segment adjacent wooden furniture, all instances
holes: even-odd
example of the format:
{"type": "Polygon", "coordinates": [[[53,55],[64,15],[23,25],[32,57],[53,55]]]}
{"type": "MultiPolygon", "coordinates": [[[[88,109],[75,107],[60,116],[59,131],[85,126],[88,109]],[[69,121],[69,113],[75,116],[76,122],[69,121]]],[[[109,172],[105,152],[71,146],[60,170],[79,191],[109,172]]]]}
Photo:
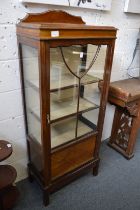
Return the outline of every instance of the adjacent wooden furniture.
{"type": "Polygon", "coordinates": [[[43,190],[44,202],[46,206],[49,202],[49,194],[76,178],[89,169],[93,169],[93,174],[97,176],[99,163],[99,152],[108,92],[113,56],[117,28],[111,27],[87,26],[80,17],[73,16],[62,11],[51,11],[41,14],[30,14],[17,25],[17,36],[19,48],[21,71],[21,78],[26,129],[28,150],[29,162],[28,167],[30,181],[34,176],[40,184],[43,190]],[[103,78],[103,91],[100,97],[98,91],[98,81],[103,78]]]}
{"type": "MultiPolygon", "coordinates": [[[[19,193],[17,189],[13,184],[17,176],[16,170],[11,166],[9,165],[0,165],[0,210],[7,210],[13,207],[15,203],[16,202],[19,195],[19,193]]],[[[9,142],[2,140],[0,140],[0,161],[4,160],[9,157],[12,153],[12,146],[9,142]]]]}
{"type": "Polygon", "coordinates": [[[12,146],[9,142],[4,140],[0,140],[0,161],[2,161],[8,158],[12,153],[12,146]]]}
{"type": "Polygon", "coordinates": [[[134,148],[136,140],[138,128],[140,127],[140,79],[136,79],[132,78],[134,79],[127,79],[119,81],[113,82],[110,84],[108,101],[116,106],[116,108],[114,118],[111,135],[108,145],[113,148],[119,152],[125,157],[128,159],[132,158],[134,155],[134,148]]]}

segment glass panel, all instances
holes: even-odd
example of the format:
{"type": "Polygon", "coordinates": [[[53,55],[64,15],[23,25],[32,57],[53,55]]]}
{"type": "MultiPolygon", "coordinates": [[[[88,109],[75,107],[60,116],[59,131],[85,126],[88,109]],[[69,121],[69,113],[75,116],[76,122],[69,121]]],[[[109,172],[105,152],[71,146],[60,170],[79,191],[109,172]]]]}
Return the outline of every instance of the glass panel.
{"type": "Polygon", "coordinates": [[[52,124],[51,127],[51,147],[53,148],[60,145],[65,143],[71,140],[75,139],[76,122],[76,117],[72,117],[74,118],[70,118],[63,120],[60,121],[52,124]]]}
{"type": "Polygon", "coordinates": [[[35,122],[38,120],[37,117],[40,118],[40,106],[39,91],[36,91],[32,86],[32,82],[36,82],[36,83],[39,88],[39,76],[38,57],[38,53],[37,49],[27,46],[23,45],[22,48],[23,61],[24,79],[25,89],[26,107],[27,112],[28,130],[28,134],[32,137],[39,142],[40,142],[41,136],[41,128],[40,121],[39,123],[35,122]],[[33,129],[33,124],[37,124],[36,129],[33,129]],[[37,129],[38,131],[40,133],[37,133],[37,129]]]}
{"type": "Polygon", "coordinates": [[[60,89],[64,89],[64,88],[73,86],[73,84],[76,84],[76,78],[68,71],[66,66],[63,61],[61,54],[61,52],[60,48],[52,48],[50,52],[50,70],[51,68],[50,77],[50,87],[51,91],[54,91],[60,89]]]}
{"type": "Polygon", "coordinates": [[[28,46],[22,45],[23,71],[24,84],[25,94],[26,109],[27,117],[27,124],[28,134],[32,140],[30,143],[31,155],[31,160],[38,169],[39,170],[41,170],[42,163],[37,161],[41,160],[40,156],[41,154],[41,132],[40,113],[40,107],[39,86],[39,72],[38,57],[38,53],[37,49],[28,46]]]}
{"type": "Polygon", "coordinates": [[[50,74],[51,110],[50,117],[52,125],[51,127],[52,143],[52,147],[57,146],[69,141],[83,136],[87,134],[96,132],[96,128],[98,121],[98,117],[100,102],[100,93],[98,87],[98,83],[103,77],[105,61],[106,50],[106,46],[98,46],[89,44],[84,46],[76,45],[68,47],[64,47],[52,48],[50,52],[50,57],[51,61],[50,66],[51,73],[50,74]]]}
{"type": "Polygon", "coordinates": [[[81,119],[83,121],[92,128],[96,131],[96,127],[98,122],[98,116],[100,104],[100,92],[98,87],[98,83],[93,83],[91,84],[85,85],[83,89],[82,90],[81,97],[80,95],[79,101],[81,102],[83,99],[89,101],[92,105],[92,107],[88,109],[83,113],[82,112],[81,119]]]}
{"type": "MultiPolygon", "coordinates": [[[[91,107],[87,107],[87,110],[86,108],[84,113],[83,111],[81,114],[78,114],[78,119],[87,126],[89,130],[85,129],[85,131],[84,129],[82,135],[92,132],[95,132],[96,130],[98,119],[99,108],[100,102],[100,93],[98,89],[98,83],[92,83],[94,84],[86,85],[82,90],[82,94],[80,95],[79,102],[80,104],[83,100],[83,99],[88,101],[88,102],[92,104],[92,106],[91,107]]],[[[81,133],[79,131],[81,126],[79,122],[78,125],[77,137],[81,136],[81,133]]]]}
{"type": "MultiPolygon", "coordinates": [[[[99,111],[100,103],[100,97],[101,95],[98,86],[98,81],[103,79],[104,69],[106,52],[107,46],[101,46],[101,47],[98,52],[97,51],[98,48],[99,47],[90,44],[88,45],[87,46],[86,61],[84,64],[86,69],[87,69],[91,66],[86,75],[85,75],[81,78],[80,95],[79,101],[81,102],[83,99],[87,100],[93,104],[94,106],[93,110],[92,108],[87,110],[79,116],[79,117],[83,123],[84,122],[87,125],[94,131],[96,131],[98,120],[99,111]],[[86,85],[82,85],[84,84],[84,81],[87,75],[90,77],[94,77],[96,82],[87,82],[86,85]],[[96,55],[96,51],[97,53],[97,57],[95,57],[95,61],[92,66],[91,65],[94,55],[96,55]]],[[[78,129],[80,126],[81,125],[78,125],[78,129]]],[[[85,133],[86,135],[86,130],[85,133]]]]}
{"type": "Polygon", "coordinates": [[[53,122],[61,119],[74,114],[77,112],[77,97],[78,91],[77,87],[73,87],[73,88],[64,89],[64,90],[59,89],[56,91],[51,93],[51,115],[50,113],[51,122],[53,122]]]}

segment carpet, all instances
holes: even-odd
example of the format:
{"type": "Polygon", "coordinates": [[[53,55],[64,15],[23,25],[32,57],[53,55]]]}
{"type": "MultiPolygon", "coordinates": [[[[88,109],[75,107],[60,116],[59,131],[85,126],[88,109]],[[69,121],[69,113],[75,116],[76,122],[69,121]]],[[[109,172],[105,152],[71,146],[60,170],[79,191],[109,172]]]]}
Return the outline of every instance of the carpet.
{"type": "Polygon", "coordinates": [[[14,208],[14,210],[72,210],[140,210],[140,132],[137,138],[137,140],[135,151],[135,156],[131,160],[127,160],[117,152],[107,146],[106,141],[103,142],[101,146],[100,155],[101,160],[99,169],[99,173],[97,177],[92,176],[92,173],[88,173],[55,193],[51,194],[50,199],[50,205],[46,207],[43,206],[42,199],[42,192],[36,182],[29,183],[27,179],[20,182],[17,185],[20,191],[20,198],[17,204],[14,208]]]}

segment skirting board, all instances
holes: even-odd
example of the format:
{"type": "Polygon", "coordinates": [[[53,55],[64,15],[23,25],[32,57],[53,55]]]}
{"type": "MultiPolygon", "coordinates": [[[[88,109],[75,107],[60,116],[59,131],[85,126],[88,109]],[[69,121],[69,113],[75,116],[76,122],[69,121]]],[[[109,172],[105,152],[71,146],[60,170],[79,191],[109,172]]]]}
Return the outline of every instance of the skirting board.
{"type": "Polygon", "coordinates": [[[124,12],[137,13],[139,13],[140,15],[140,0],[126,0],[125,3],[124,12]]]}

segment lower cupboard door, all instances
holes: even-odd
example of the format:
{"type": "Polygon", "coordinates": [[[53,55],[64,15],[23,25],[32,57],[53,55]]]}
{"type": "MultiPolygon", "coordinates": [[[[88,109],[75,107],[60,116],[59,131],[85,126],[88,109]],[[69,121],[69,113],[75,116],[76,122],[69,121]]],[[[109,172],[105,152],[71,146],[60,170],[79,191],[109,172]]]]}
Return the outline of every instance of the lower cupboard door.
{"type": "Polygon", "coordinates": [[[75,169],[79,167],[89,161],[93,159],[95,146],[96,136],[91,136],[81,141],[77,142],[65,148],[63,148],[53,153],[52,152],[51,161],[51,170],[52,178],[53,180],[75,169]]]}

